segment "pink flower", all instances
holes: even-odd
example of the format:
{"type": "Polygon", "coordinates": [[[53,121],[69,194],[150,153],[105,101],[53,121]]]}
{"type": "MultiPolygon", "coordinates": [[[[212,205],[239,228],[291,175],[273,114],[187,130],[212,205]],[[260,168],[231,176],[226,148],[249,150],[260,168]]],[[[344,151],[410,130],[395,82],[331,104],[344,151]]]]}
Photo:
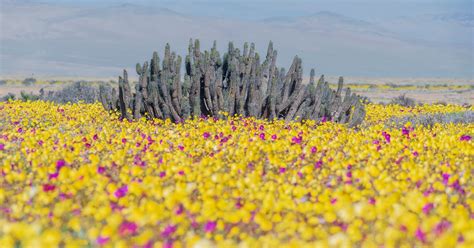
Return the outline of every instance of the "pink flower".
{"type": "Polygon", "coordinates": [[[124,197],[127,193],[128,191],[128,187],[129,186],[125,185],[121,187],[115,191],[114,195],[118,198],[124,197]]]}
{"type": "Polygon", "coordinates": [[[214,221],[208,221],[205,225],[205,232],[212,232],[216,229],[217,223],[214,221]]]}
{"type": "Polygon", "coordinates": [[[337,198],[332,198],[330,201],[331,204],[335,204],[337,202],[337,198]]]}
{"type": "Polygon", "coordinates": [[[434,207],[434,204],[433,203],[429,203],[425,205],[422,210],[424,213],[428,215],[434,207]]]}
{"type": "Polygon", "coordinates": [[[138,227],[136,223],[127,221],[125,221],[120,225],[119,230],[120,235],[125,235],[129,234],[133,235],[137,233],[137,231],[138,227]]]}
{"type": "Polygon", "coordinates": [[[443,180],[443,184],[447,185],[449,181],[450,175],[445,173],[443,173],[442,176],[443,180]]]}
{"type": "Polygon", "coordinates": [[[56,179],[58,177],[59,173],[57,172],[55,173],[49,174],[48,178],[49,180],[56,179]]]}
{"type": "Polygon", "coordinates": [[[410,133],[409,129],[408,129],[405,127],[403,127],[402,130],[402,135],[404,135],[408,137],[409,137],[409,131],[410,133]]]}
{"type": "Polygon", "coordinates": [[[316,169],[320,169],[321,168],[323,163],[322,160],[317,161],[314,165],[315,170],[316,169]]]}
{"type": "Polygon", "coordinates": [[[297,144],[301,144],[302,140],[302,137],[300,136],[296,136],[298,137],[293,137],[292,139],[292,143],[297,144]]]}
{"type": "Polygon", "coordinates": [[[173,248],[173,242],[171,241],[167,241],[163,244],[163,248],[173,248]]]}
{"type": "Polygon", "coordinates": [[[47,184],[43,185],[43,191],[45,192],[54,191],[55,189],[55,185],[50,184],[47,184]]]}
{"type": "Polygon", "coordinates": [[[446,231],[446,230],[450,228],[451,224],[449,221],[443,220],[437,224],[434,229],[434,231],[436,235],[440,235],[446,231]]]}
{"type": "Polygon", "coordinates": [[[109,237],[105,237],[99,236],[96,241],[100,246],[101,244],[101,246],[106,244],[109,240],[109,237]]]}
{"type": "Polygon", "coordinates": [[[419,240],[424,243],[426,240],[426,234],[419,228],[418,228],[415,233],[415,237],[419,240]]]}
{"type": "Polygon", "coordinates": [[[161,234],[164,237],[162,238],[167,238],[173,235],[176,230],[177,230],[176,226],[172,225],[167,225],[169,226],[166,226],[164,230],[163,230],[161,234]]]}
{"type": "Polygon", "coordinates": [[[66,162],[62,159],[61,159],[57,161],[56,164],[56,169],[59,170],[66,165],[66,162]]]}
{"type": "Polygon", "coordinates": [[[183,213],[184,211],[184,207],[180,204],[175,212],[175,214],[179,215],[183,213]]]}
{"type": "Polygon", "coordinates": [[[387,132],[383,131],[382,134],[384,137],[387,143],[390,143],[391,139],[390,133],[389,135],[387,132]]]}

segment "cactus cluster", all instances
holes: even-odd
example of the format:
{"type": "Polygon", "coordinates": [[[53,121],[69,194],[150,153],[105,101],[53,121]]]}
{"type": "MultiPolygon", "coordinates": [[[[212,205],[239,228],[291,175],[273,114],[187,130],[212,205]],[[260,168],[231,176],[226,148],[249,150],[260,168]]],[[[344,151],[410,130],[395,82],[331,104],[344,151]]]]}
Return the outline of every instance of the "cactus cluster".
{"type": "Polygon", "coordinates": [[[302,60],[296,55],[288,71],[276,65],[277,53],[271,41],[268,46],[266,57],[262,58],[255,50],[255,44],[245,43],[242,52],[230,42],[226,53],[221,57],[214,43],[210,51],[201,51],[199,39],[189,41],[188,55],[184,58],[184,77],[181,76],[182,58],[170,49],[169,43],[166,45],[163,59],[161,63],[158,54],[154,51],[151,61],[136,65],[136,71],[139,77],[133,94],[126,69],[119,78],[118,92],[104,85],[100,87],[100,99],[106,110],[120,110],[122,117],[130,120],[142,117],[168,119],[178,122],[190,117],[211,116],[224,119],[224,114],[247,116],[265,119],[283,119],[288,122],[297,119],[330,120],[355,126],[361,123],[365,116],[365,109],[358,96],[353,94],[348,87],[343,95],[343,77],[339,78],[337,90],[331,89],[322,74],[316,84],[314,68],[311,70],[309,84],[303,84],[302,60]]]}

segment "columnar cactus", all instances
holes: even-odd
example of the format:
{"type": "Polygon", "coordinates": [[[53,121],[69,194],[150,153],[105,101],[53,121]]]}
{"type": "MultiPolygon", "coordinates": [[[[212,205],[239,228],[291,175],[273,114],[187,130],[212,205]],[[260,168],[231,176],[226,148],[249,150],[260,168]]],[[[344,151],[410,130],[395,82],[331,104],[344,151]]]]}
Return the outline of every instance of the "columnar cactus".
{"type": "Polygon", "coordinates": [[[320,121],[326,119],[355,126],[361,123],[365,116],[365,110],[358,95],[352,94],[348,87],[343,98],[343,77],[339,78],[337,90],[331,90],[323,74],[315,84],[315,71],[311,68],[309,84],[303,84],[303,70],[301,57],[295,56],[288,71],[276,66],[277,51],[273,49],[273,43],[269,43],[266,56],[262,62],[259,54],[255,52],[255,44],[245,43],[242,52],[230,42],[226,53],[221,57],[214,43],[210,51],[201,51],[199,39],[189,41],[188,53],[184,60],[184,77],[181,76],[182,58],[171,51],[169,43],[166,46],[161,68],[158,53],[154,52],[150,63],[137,64],[136,69],[139,78],[134,95],[132,94],[128,80],[127,73],[124,69],[123,77],[119,77],[119,86],[118,97],[112,95],[112,90],[103,86],[100,87],[100,100],[106,110],[120,110],[122,117],[130,120],[144,117],[151,118],[170,119],[176,122],[189,118],[204,116],[211,116],[222,118],[225,111],[231,116],[237,115],[268,119],[282,119],[286,121],[309,119],[320,121]]]}

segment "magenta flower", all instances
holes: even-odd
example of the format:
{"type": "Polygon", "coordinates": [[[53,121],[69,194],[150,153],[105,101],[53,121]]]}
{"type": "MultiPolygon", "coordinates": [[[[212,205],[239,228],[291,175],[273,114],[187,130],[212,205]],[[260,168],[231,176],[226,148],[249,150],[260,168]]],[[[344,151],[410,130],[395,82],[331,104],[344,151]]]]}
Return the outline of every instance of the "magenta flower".
{"type": "Polygon", "coordinates": [[[23,129],[21,127],[17,129],[18,134],[19,133],[22,133],[23,131],[23,129]]]}
{"type": "Polygon", "coordinates": [[[391,139],[390,133],[389,135],[387,132],[383,131],[382,134],[384,137],[387,143],[390,143],[391,139]]]}
{"type": "Polygon", "coordinates": [[[261,140],[265,140],[265,133],[260,133],[259,137],[260,137],[261,140]]]}
{"type": "Polygon", "coordinates": [[[66,162],[62,159],[61,159],[57,161],[56,164],[56,169],[59,170],[66,165],[66,162]]]}
{"type": "Polygon", "coordinates": [[[260,125],[259,128],[260,131],[263,131],[264,129],[264,125],[260,125]]]}
{"type": "Polygon", "coordinates": [[[212,232],[216,229],[217,223],[214,221],[208,221],[205,225],[205,232],[212,232]]]}
{"type": "Polygon", "coordinates": [[[109,237],[105,237],[99,236],[96,241],[100,246],[104,245],[109,241],[109,237]]]}
{"type": "Polygon", "coordinates": [[[434,204],[433,203],[429,203],[425,205],[422,209],[423,212],[428,215],[434,207],[434,204]]]}
{"type": "Polygon", "coordinates": [[[374,140],[373,139],[372,144],[375,144],[377,145],[381,142],[379,140],[374,140]]]}
{"type": "Polygon", "coordinates": [[[412,153],[414,157],[418,157],[419,155],[420,154],[416,151],[415,151],[412,153]]]}
{"type": "Polygon", "coordinates": [[[207,139],[208,138],[211,136],[209,132],[204,132],[203,134],[203,138],[207,139]]]}
{"type": "Polygon", "coordinates": [[[408,137],[409,136],[409,132],[411,132],[405,127],[403,127],[402,130],[402,134],[408,137]]]}
{"type": "Polygon", "coordinates": [[[292,139],[292,143],[297,144],[301,144],[302,140],[302,137],[300,136],[296,136],[298,137],[293,137],[292,139]]]}
{"type": "Polygon", "coordinates": [[[58,177],[59,173],[57,172],[55,173],[49,174],[48,178],[49,180],[56,179],[58,177]]]}
{"type": "Polygon", "coordinates": [[[279,171],[281,174],[286,172],[286,168],[282,167],[281,168],[280,166],[279,171]]]}
{"type": "Polygon", "coordinates": [[[118,198],[124,197],[127,193],[128,191],[128,187],[129,186],[125,185],[121,187],[115,191],[114,195],[118,198]]]}
{"type": "Polygon", "coordinates": [[[166,172],[163,171],[159,173],[159,177],[162,178],[166,176],[166,172]]]}
{"type": "Polygon", "coordinates": [[[179,215],[183,213],[184,211],[184,207],[180,204],[175,212],[176,215],[179,215]]]}
{"type": "Polygon", "coordinates": [[[180,145],[178,145],[179,150],[183,151],[184,150],[184,146],[180,145]]]}
{"type": "Polygon", "coordinates": [[[317,161],[314,165],[315,170],[316,169],[320,169],[321,168],[323,163],[322,160],[317,161]]]}
{"type": "Polygon", "coordinates": [[[443,173],[442,176],[443,180],[443,184],[447,185],[449,181],[450,175],[445,173],[443,173]]]}
{"type": "Polygon", "coordinates": [[[127,141],[127,139],[126,138],[122,138],[122,142],[124,145],[127,141]]]}
{"type": "Polygon", "coordinates": [[[277,139],[277,135],[275,134],[274,133],[271,137],[271,138],[273,141],[277,139]]]}
{"type": "Polygon", "coordinates": [[[99,166],[97,170],[97,171],[99,174],[103,174],[105,171],[105,167],[99,166]]]}
{"type": "Polygon", "coordinates": [[[98,135],[96,134],[95,135],[94,133],[93,140],[97,140],[98,139],[98,135]]]}
{"type": "Polygon", "coordinates": [[[171,241],[167,241],[163,244],[163,248],[173,248],[173,242],[171,241]]]}
{"type": "Polygon", "coordinates": [[[330,201],[331,204],[335,204],[337,202],[337,198],[332,198],[330,201]]]}
{"type": "Polygon", "coordinates": [[[321,120],[322,124],[323,123],[327,121],[327,117],[325,116],[323,116],[321,120]]]}
{"type": "Polygon", "coordinates": [[[125,235],[129,234],[133,235],[137,233],[137,231],[138,227],[136,223],[127,221],[125,221],[120,225],[119,230],[120,235],[125,235]]]}
{"type": "Polygon", "coordinates": [[[451,223],[449,221],[443,220],[437,224],[434,229],[434,233],[437,235],[441,235],[443,233],[448,229],[451,227],[451,223]]]}
{"type": "Polygon", "coordinates": [[[43,185],[43,191],[46,192],[54,191],[55,189],[55,185],[50,184],[47,184],[43,185]]]}
{"type": "Polygon", "coordinates": [[[316,153],[317,152],[317,148],[314,146],[312,147],[311,148],[311,153],[316,153]]]}
{"type": "Polygon", "coordinates": [[[183,170],[181,170],[177,173],[182,176],[185,174],[183,170]]]}
{"type": "Polygon", "coordinates": [[[460,141],[470,141],[471,140],[471,136],[469,135],[463,135],[460,137],[460,141]]]}
{"type": "Polygon", "coordinates": [[[370,198],[369,199],[369,204],[374,205],[375,205],[376,201],[376,199],[372,197],[370,198]]]}
{"type": "Polygon", "coordinates": [[[166,226],[164,230],[163,230],[161,234],[163,238],[167,238],[173,235],[177,229],[176,226],[172,225],[167,225],[169,226],[166,226]]]}
{"type": "Polygon", "coordinates": [[[5,145],[2,143],[0,143],[0,151],[4,151],[5,149],[5,145]]]}
{"type": "Polygon", "coordinates": [[[415,237],[422,242],[426,242],[426,234],[419,228],[418,228],[415,233],[415,237]]]}

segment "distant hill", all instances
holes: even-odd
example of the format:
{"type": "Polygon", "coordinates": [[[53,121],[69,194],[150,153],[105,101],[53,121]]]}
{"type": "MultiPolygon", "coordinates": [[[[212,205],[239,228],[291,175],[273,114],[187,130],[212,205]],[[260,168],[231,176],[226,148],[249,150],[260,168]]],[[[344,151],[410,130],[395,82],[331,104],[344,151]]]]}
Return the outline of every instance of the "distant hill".
{"type": "Polygon", "coordinates": [[[279,62],[288,67],[294,54],[303,57],[306,75],[313,66],[320,73],[338,75],[404,77],[460,77],[473,78],[473,62],[472,27],[472,16],[438,16],[394,19],[375,23],[327,11],[296,17],[275,17],[258,20],[243,20],[184,15],[171,9],[130,4],[106,5],[97,6],[10,1],[1,2],[0,75],[32,75],[105,77],[116,76],[122,68],[131,68],[136,62],[146,60],[155,49],[162,53],[166,42],[170,42],[173,50],[182,55],[186,54],[188,38],[200,38],[203,47],[210,47],[213,40],[217,40],[219,50],[224,51],[230,39],[240,46],[246,41],[256,42],[257,50],[264,53],[269,40],[273,41],[279,53],[279,62]]]}

